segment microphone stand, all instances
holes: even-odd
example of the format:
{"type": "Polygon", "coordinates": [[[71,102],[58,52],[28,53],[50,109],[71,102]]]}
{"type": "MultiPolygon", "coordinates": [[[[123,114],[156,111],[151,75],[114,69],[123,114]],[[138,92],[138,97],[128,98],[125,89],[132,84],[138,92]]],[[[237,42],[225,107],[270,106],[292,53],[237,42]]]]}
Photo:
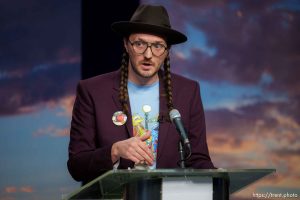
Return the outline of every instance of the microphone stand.
{"type": "Polygon", "coordinates": [[[180,140],[178,145],[178,149],[180,157],[180,159],[179,164],[180,168],[184,169],[185,167],[185,151],[182,144],[182,141],[180,140]]]}

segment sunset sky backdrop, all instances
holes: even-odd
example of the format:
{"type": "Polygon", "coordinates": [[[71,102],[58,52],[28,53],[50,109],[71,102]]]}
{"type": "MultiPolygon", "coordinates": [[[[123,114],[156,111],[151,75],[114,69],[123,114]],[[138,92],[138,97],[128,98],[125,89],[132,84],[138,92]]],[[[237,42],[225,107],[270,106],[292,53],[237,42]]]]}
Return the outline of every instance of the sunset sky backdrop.
{"type": "MultiPolygon", "coordinates": [[[[228,1],[214,0],[169,0],[165,1],[147,0],[140,3],[152,3],[164,5],[168,9],[173,27],[187,34],[189,39],[185,44],[173,46],[171,50],[171,71],[199,81],[206,115],[207,137],[212,159],[217,167],[228,168],[277,168],[277,173],[261,180],[234,195],[233,200],[251,200],[253,193],[271,192],[278,193],[296,193],[300,196],[300,68],[300,2],[296,0],[271,0],[267,1],[245,0],[228,1]]],[[[64,0],[34,1],[1,0],[0,8],[0,124],[0,200],[27,199],[59,199],[80,186],[69,175],[66,165],[70,120],[76,86],[80,76],[81,57],[80,52],[81,6],[79,0],[68,1],[64,0]]]]}

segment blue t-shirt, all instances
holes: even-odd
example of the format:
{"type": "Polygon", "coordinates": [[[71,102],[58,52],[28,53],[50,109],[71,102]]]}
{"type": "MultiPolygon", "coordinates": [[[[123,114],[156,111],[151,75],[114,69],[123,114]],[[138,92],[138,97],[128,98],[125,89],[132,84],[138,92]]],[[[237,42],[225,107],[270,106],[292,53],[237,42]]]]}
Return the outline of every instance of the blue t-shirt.
{"type": "Polygon", "coordinates": [[[149,169],[156,169],[156,160],[158,140],[158,135],[159,125],[158,121],[159,111],[159,81],[156,82],[150,85],[143,86],[134,84],[128,80],[128,91],[131,110],[132,115],[133,131],[134,136],[138,135],[141,136],[147,132],[147,131],[151,131],[151,136],[146,142],[152,149],[154,157],[155,158],[154,163],[149,169]]]}

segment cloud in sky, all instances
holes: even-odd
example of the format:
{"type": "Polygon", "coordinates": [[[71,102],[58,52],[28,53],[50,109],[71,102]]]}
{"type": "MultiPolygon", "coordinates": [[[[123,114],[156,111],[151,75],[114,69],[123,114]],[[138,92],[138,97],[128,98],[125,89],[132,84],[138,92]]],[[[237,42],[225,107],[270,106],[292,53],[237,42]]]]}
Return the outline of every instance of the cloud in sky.
{"type": "Polygon", "coordinates": [[[62,128],[64,129],[59,128],[54,125],[49,125],[49,126],[45,128],[41,128],[37,130],[37,131],[33,133],[33,136],[37,137],[39,136],[43,136],[47,135],[51,137],[62,137],[69,136],[69,132],[70,128],[69,127],[67,128],[62,128]]]}
{"type": "Polygon", "coordinates": [[[80,76],[80,5],[79,1],[64,2],[63,4],[58,0],[42,2],[34,0],[24,3],[16,1],[15,4],[11,1],[1,1],[0,14],[3,22],[0,29],[1,44],[0,63],[0,98],[1,102],[0,109],[0,116],[36,111],[37,104],[55,100],[74,93],[74,88],[80,76]],[[68,14],[65,13],[68,9],[68,14]]]}
{"type": "Polygon", "coordinates": [[[289,107],[282,107],[279,111],[288,113],[300,124],[300,113],[294,111],[300,109],[300,81],[299,77],[300,71],[300,48],[300,39],[297,35],[300,31],[300,3],[295,1],[265,1],[257,3],[250,1],[198,1],[190,0],[186,1],[178,0],[170,2],[163,2],[169,11],[174,27],[185,32],[197,32],[201,34],[189,34],[189,39],[187,43],[173,47],[172,51],[173,55],[171,62],[173,71],[201,81],[200,83],[211,84],[210,92],[225,92],[218,96],[211,95],[209,102],[224,96],[230,96],[232,92],[244,96],[234,96],[228,101],[219,101],[227,108],[234,108],[264,102],[289,102],[289,107]],[[211,51],[215,51],[212,56],[211,51]]]}
{"type": "Polygon", "coordinates": [[[32,193],[34,191],[32,187],[30,186],[22,186],[20,189],[21,192],[28,193],[32,193]]]}
{"type": "MultiPolygon", "coordinates": [[[[237,84],[241,84],[245,85],[262,83],[267,89],[286,92],[293,96],[300,93],[300,82],[298,76],[300,73],[300,61],[299,57],[300,49],[300,40],[297,34],[300,32],[300,5],[295,3],[294,7],[299,8],[299,10],[291,9],[286,7],[274,6],[277,2],[285,2],[283,1],[266,1],[258,3],[254,3],[250,1],[230,1],[225,3],[224,1],[184,1],[178,0],[171,3],[165,3],[169,9],[174,26],[183,31],[188,33],[190,28],[194,29],[192,32],[198,31],[202,34],[189,34],[189,41],[177,48],[175,45],[175,52],[190,49],[189,55],[188,59],[176,60],[174,63],[177,70],[181,69],[197,76],[201,79],[215,82],[228,81],[237,84]],[[216,51],[212,57],[207,48],[214,49],[216,51]]],[[[184,54],[177,53],[182,59],[184,54]]]]}
{"type": "Polygon", "coordinates": [[[5,150],[1,156],[5,163],[1,164],[0,199],[58,199],[62,197],[59,189],[68,185],[69,191],[65,190],[65,194],[75,189],[75,184],[69,175],[65,164],[67,157],[67,140],[69,124],[76,85],[80,77],[80,67],[81,57],[80,53],[81,5],[80,1],[69,1],[53,0],[41,2],[36,0],[22,1],[10,0],[2,0],[0,4],[0,16],[1,20],[0,35],[1,40],[0,51],[0,107],[1,147],[5,150]],[[24,185],[24,179],[30,184],[24,185]]]}
{"type": "Polygon", "coordinates": [[[13,186],[6,186],[8,187],[4,187],[6,188],[4,189],[6,193],[16,193],[17,192],[17,188],[13,186]]]}
{"type": "Polygon", "coordinates": [[[19,186],[21,187],[13,186],[8,186],[4,188],[5,193],[16,193],[20,192],[25,193],[30,193],[34,192],[34,190],[32,186],[19,186]]]}
{"type": "Polygon", "coordinates": [[[34,108],[33,106],[50,101],[57,100],[64,96],[73,94],[75,91],[75,86],[78,80],[79,76],[79,64],[57,64],[55,65],[47,65],[38,69],[33,69],[30,73],[25,76],[21,78],[15,78],[4,79],[0,80],[1,101],[0,110],[0,115],[4,115],[15,114],[29,111],[34,108]]]}
{"type": "MultiPolygon", "coordinates": [[[[61,117],[65,118],[69,121],[70,121],[72,113],[73,105],[75,100],[75,96],[74,94],[72,95],[63,97],[57,100],[52,100],[38,107],[46,107],[54,111],[55,112],[57,117],[61,118],[61,117]]],[[[45,136],[56,137],[64,137],[69,136],[70,124],[69,124],[65,127],[59,127],[56,125],[52,124],[48,124],[47,127],[40,128],[31,134],[35,137],[45,136]]],[[[34,109],[37,110],[39,109],[34,109]]]]}
{"type": "Polygon", "coordinates": [[[20,2],[15,0],[11,1],[5,0],[1,2],[0,10],[2,21],[0,36],[2,39],[1,48],[6,51],[1,51],[0,58],[0,62],[1,70],[6,71],[18,71],[30,70],[34,66],[47,62],[51,60],[56,60],[59,55],[59,49],[65,48],[69,49],[69,54],[76,55],[80,52],[80,24],[80,5],[79,1],[74,1],[61,3],[57,0],[42,2],[36,0],[32,0],[27,2],[20,2]],[[65,13],[67,9],[68,14],[65,13]]]}
{"type": "Polygon", "coordinates": [[[0,200],[8,200],[25,199],[35,199],[37,198],[33,195],[34,193],[35,192],[33,187],[31,186],[25,185],[23,186],[8,186],[4,187],[4,192],[0,192],[0,200]]]}
{"type": "Polygon", "coordinates": [[[61,107],[63,111],[58,113],[59,116],[64,116],[70,118],[71,118],[72,114],[73,107],[75,99],[75,94],[61,98],[57,103],[57,105],[61,107]]]}
{"type": "Polygon", "coordinates": [[[300,177],[299,178],[300,171],[298,167],[300,163],[299,159],[300,147],[300,135],[295,133],[300,133],[300,126],[298,122],[281,108],[291,106],[287,103],[263,103],[260,105],[245,106],[236,111],[224,110],[211,110],[206,112],[206,116],[209,148],[213,160],[218,167],[229,168],[276,168],[276,174],[260,181],[252,187],[251,186],[239,194],[246,198],[253,193],[251,192],[257,191],[266,186],[278,188],[282,190],[290,190],[299,191],[300,177]]]}

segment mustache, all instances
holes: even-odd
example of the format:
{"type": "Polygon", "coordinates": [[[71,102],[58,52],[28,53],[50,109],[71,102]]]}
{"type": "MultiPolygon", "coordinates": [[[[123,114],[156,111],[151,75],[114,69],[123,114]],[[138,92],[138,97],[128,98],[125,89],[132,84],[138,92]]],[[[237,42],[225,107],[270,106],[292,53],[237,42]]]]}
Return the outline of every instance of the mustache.
{"type": "Polygon", "coordinates": [[[146,64],[152,65],[156,64],[148,60],[142,60],[144,61],[140,61],[139,64],[146,64]]]}

